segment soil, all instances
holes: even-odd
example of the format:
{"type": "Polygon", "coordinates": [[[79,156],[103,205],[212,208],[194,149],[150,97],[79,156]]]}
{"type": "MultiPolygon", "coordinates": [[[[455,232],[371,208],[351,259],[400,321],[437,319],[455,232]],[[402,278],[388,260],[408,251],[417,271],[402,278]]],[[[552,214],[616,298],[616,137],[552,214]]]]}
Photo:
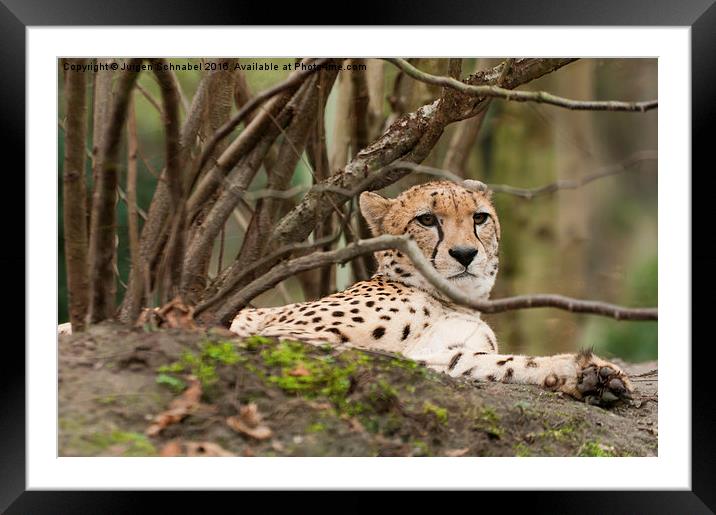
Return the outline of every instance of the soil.
{"type": "Polygon", "coordinates": [[[483,383],[454,379],[397,356],[351,350],[339,354],[329,348],[255,337],[239,341],[224,329],[179,330],[175,329],[149,330],[105,322],[81,334],[59,337],[59,447],[61,456],[235,455],[250,456],[656,456],[657,452],[657,363],[621,364],[632,377],[637,389],[633,400],[606,408],[584,404],[567,396],[526,385],[483,383]]]}

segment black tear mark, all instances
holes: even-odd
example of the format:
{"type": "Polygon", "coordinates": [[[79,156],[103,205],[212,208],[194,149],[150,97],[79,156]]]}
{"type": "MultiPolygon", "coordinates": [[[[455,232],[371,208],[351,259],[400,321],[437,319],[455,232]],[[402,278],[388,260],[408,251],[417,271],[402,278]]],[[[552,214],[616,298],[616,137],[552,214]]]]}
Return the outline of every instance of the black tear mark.
{"type": "Polygon", "coordinates": [[[443,239],[443,232],[440,224],[439,221],[436,225],[437,230],[438,234],[438,240],[433,250],[431,257],[431,262],[435,268],[435,259],[439,246],[441,243],[443,239]]]}
{"type": "Polygon", "coordinates": [[[449,371],[453,370],[463,355],[463,354],[464,353],[460,352],[453,356],[448,366],[449,371]]]}

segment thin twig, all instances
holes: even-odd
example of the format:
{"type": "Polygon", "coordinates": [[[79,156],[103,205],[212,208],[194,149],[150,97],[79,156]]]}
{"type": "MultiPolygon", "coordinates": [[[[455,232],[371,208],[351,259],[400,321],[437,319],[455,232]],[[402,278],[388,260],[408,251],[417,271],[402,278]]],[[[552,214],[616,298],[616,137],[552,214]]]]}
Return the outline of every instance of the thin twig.
{"type": "Polygon", "coordinates": [[[135,86],[137,90],[139,90],[149,103],[156,109],[160,116],[163,121],[165,116],[163,109],[160,104],[154,96],[144,87],[138,82],[137,82],[135,86]]]}
{"type": "Polygon", "coordinates": [[[658,107],[658,100],[636,102],[612,101],[581,101],[564,98],[542,91],[531,92],[527,91],[516,91],[493,85],[469,85],[449,77],[433,75],[419,70],[403,59],[395,58],[386,58],[385,60],[393,64],[408,75],[421,82],[448,87],[469,95],[483,97],[495,97],[514,101],[544,103],[574,110],[622,111],[633,112],[645,112],[658,107]]]}

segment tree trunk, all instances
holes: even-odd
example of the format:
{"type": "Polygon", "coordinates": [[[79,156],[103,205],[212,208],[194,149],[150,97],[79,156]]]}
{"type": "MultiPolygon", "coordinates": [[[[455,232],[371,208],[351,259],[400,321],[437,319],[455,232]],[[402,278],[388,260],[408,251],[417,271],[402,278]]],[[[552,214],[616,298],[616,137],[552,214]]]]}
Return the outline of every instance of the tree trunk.
{"type": "MultiPolygon", "coordinates": [[[[89,283],[87,272],[87,198],[85,178],[86,106],[86,74],[67,70],[65,74],[65,95],[67,100],[66,109],[64,161],[63,166],[63,212],[64,242],[68,287],[70,321],[74,331],[84,331],[88,311],[89,283]]],[[[67,59],[72,63],[80,66],[86,64],[87,59],[67,59]]]]}
{"type": "MultiPolygon", "coordinates": [[[[112,107],[111,113],[99,153],[101,165],[93,197],[89,249],[90,292],[89,319],[92,324],[114,316],[114,271],[116,224],[116,197],[119,169],[119,148],[131,92],[137,77],[137,72],[130,69],[120,74],[118,88],[112,107]]],[[[133,59],[128,62],[133,65],[141,64],[142,59],[133,59]]]]}

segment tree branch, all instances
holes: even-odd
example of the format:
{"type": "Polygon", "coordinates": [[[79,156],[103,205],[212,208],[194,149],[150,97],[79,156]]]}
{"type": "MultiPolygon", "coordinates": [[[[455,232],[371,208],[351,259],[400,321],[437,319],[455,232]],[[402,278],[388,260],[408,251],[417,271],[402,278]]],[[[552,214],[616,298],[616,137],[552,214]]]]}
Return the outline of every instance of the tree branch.
{"type": "MultiPolygon", "coordinates": [[[[112,317],[114,306],[113,292],[109,285],[114,284],[113,262],[116,227],[115,203],[118,180],[118,158],[121,136],[127,113],[127,107],[137,74],[133,66],[120,75],[117,90],[100,152],[101,169],[97,178],[97,182],[93,197],[92,213],[89,244],[89,267],[90,289],[89,320],[93,323],[112,317]]],[[[141,63],[142,59],[131,59],[130,64],[137,66],[141,63]]]]}
{"type": "Polygon", "coordinates": [[[386,58],[385,60],[393,64],[406,74],[419,81],[454,89],[468,95],[483,97],[493,97],[522,102],[532,102],[549,104],[573,110],[623,111],[634,112],[645,112],[658,107],[658,101],[654,100],[639,102],[609,101],[582,101],[563,98],[544,91],[531,92],[527,91],[515,91],[494,85],[470,85],[450,77],[431,75],[416,68],[403,59],[395,58],[386,58]]]}
{"type": "Polygon", "coordinates": [[[581,300],[554,294],[539,294],[518,296],[495,300],[476,300],[455,287],[434,268],[415,242],[407,235],[394,236],[384,235],[375,238],[359,241],[337,250],[318,252],[282,263],[251,283],[231,297],[217,313],[217,317],[222,324],[229,325],[234,316],[254,298],[287,278],[300,272],[329,264],[344,263],[362,254],[391,249],[398,249],[408,256],[423,276],[441,293],[449,300],[484,313],[497,313],[519,309],[550,307],[577,313],[594,314],[614,318],[618,320],[657,320],[658,316],[657,308],[629,308],[598,301],[581,300]]]}

